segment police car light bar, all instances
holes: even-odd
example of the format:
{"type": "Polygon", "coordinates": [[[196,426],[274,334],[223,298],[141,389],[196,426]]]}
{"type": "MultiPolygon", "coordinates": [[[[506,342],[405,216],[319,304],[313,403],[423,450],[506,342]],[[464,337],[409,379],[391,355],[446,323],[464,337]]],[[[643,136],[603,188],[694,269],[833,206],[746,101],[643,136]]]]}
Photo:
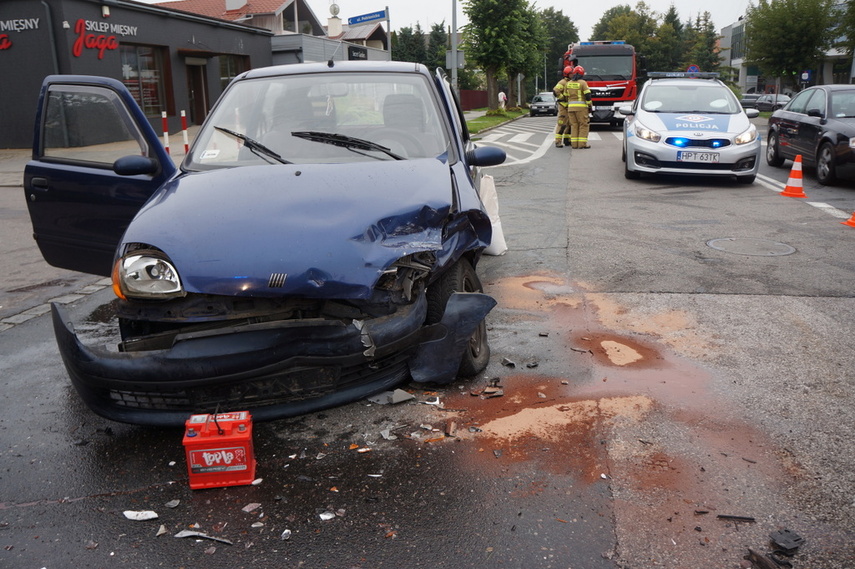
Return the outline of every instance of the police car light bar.
{"type": "Polygon", "coordinates": [[[693,78],[712,79],[717,78],[721,75],[716,72],[648,72],[648,78],[652,79],[663,78],[693,78]]]}

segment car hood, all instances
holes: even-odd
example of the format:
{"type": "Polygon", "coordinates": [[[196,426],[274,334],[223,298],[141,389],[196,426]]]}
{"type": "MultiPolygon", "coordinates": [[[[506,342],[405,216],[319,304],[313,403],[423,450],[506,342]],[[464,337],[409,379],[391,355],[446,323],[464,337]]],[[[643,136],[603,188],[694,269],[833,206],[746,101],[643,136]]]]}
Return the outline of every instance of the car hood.
{"type": "MultiPolygon", "coordinates": [[[[453,200],[452,173],[448,163],[435,159],[337,164],[300,164],[256,166],[182,174],[160,189],[136,216],[124,236],[123,243],[145,243],[163,250],[174,264],[187,292],[223,295],[280,297],[286,295],[320,298],[368,298],[380,274],[399,258],[420,251],[440,251],[443,247],[443,226],[448,222],[453,200]]],[[[475,230],[459,232],[446,246],[461,250],[486,246],[475,230]]],[[[486,216],[481,208],[474,217],[486,216]]]]}
{"type": "Polygon", "coordinates": [[[740,134],[749,128],[750,122],[745,113],[729,114],[699,113],[657,113],[645,112],[639,118],[645,126],[658,132],[666,132],[673,133],[683,131],[690,133],[703,133],[704,137],[708,136],[740,134]]]}

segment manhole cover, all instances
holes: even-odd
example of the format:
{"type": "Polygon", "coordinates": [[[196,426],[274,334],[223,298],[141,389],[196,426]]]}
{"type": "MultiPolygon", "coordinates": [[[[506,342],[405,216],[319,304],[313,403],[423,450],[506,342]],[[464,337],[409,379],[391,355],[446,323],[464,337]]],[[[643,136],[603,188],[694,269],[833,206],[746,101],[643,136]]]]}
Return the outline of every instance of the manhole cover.
{"type": "Polygon", "coordinates": [[[706,244],[714,249],[734,254],[756,256],[780,256],[787,255],[797,252],[795,248],[786,244],[763,239],[747,238],[721,238],[708,241],[706,244]]]}

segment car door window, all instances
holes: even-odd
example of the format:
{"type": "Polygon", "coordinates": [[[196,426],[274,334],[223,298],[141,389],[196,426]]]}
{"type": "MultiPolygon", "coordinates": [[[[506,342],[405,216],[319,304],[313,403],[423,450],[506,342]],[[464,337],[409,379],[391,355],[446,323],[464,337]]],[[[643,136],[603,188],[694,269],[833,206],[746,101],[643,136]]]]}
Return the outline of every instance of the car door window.
{"type": "Polygon", "coordinates": [[[825,94],[821,89],[816,89],[808,101],[805,108],[805,113],[808,113],[812,111],[818,111],[821,116],[826,116],[826,101],[825,94]]]}
{"type": "Polygon", "coordinates": [[[831,95],[831,112],[830,116],[837,118],[851,118],[855,117],[855,90],[851,91],[845,91],[833,92],[831,95]]]}
{"type": "Polygon", "coordinates": [[[148,155],[148,147],[117,93],[107,88],[83,85],[67,85],[58,84],[50,86],[45,107],[41,153],[42,157],[64,161],[81,162],[91,165],[109,167],[120,157],[131,155],[148,155]]]}
{"type": "Polygon", "coordinates": [[[788,111],[805,114],[806,112],[807,104],[815,89],[803,91],[792,99],[787,107],[788,111]]]}

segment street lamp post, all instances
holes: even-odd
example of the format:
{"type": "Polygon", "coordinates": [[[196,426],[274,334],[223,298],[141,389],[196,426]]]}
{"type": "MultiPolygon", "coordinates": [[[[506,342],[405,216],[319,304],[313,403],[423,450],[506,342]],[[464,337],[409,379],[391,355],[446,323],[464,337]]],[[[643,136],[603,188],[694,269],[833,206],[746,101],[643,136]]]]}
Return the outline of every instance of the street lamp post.
{"type": "Polygon", "coordinates": [[[452,19],[451,42],[451,61],[452,87],[456,92],[458,89],[458,62],[457,41],[456,0],[452,0],[452,19]]]}

